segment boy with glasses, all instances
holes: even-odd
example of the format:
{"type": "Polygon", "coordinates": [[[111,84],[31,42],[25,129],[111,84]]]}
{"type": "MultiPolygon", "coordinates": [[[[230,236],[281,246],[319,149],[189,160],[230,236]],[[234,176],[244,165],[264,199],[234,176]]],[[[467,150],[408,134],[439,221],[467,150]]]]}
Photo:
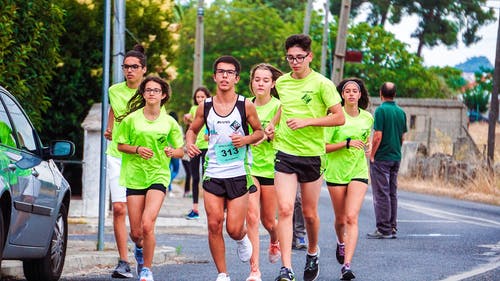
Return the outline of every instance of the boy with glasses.
{"type": "Polygon", "coordinates": [[[292,269],[291,252],[293,230],[292,221],[296,192],[299,183],[302,200],[302,204],[308,238],[308,248],[303,280],[308,281],[316,280],[319,275],[319,257],[318,236],[320,223],[317,209],[323,178],[322,156],[326,153],[323,135],[323,127],[342,125],[345,121],[341,106],[341,99],[334,84],[328,79],[311,69],[309,65],[312,60],[311,45],[311,38],[303,33],[288,37],[285,43],[286,57],[292,71],[280,77],[276,83],[276,88],[279,94],[281,103],[281,109],[266,129],[267,135],[273,135],[275,125],[279,123],[275,136],[274,144],[277,151],[275,163],[275,183],[278,201],[278,233],[282,254],[282,267],[276,281],[288,281],[295,280],[295,275],[292,269]],[[327,115],[328,110],[332,113],[327,115]]]}
{"type": "MultiPolygon", "coordinates": [[[[128,51],[125,56],[123,62],[122,67],[126,81],[112,85],[109,89],[109,97],[110,107],[108,115],[108,119],[107,128],[104,134],[105,138],[110,141],[106,151],[107,157],[107,177],[112,202],[114,235],[119,255],[119,260],[117,265],[112,274],[112,278],[133,278],[128,258],[128,237],[126,223],[127,208],[126,201],[126,188],[119,184],[122,153],[118,151],[116,139],[112,137],[118,130],[120,123],[116,118],[126,113],[127,103],[134,95],[143,79],[147,70],[146,65],[146,57],[143,45],[135,45],[133,50],[128,51]]],[[[135,254],[137,265],[137,273],[139,274],[143,263],[142,248],[137,248],[135,254]]]]}
{"type": "Polygon", "coordinates": [[[237,254],[241,261],[246,262],[250,259],[252,252],[252,246],[247,234],[245,222],[248,206],[247,155],[248,145],[253,144],[262,139],[264,135],[255,107],[252,102],[235,93],[235,86],[240,78],[240,64],[233,56],[223,56],[214,61],[213,78],[217,85],[216,95],[207,99],[198,106],[194,119],[186,133],[186,145],[188,156],[193,157],[201,153],[200,149],[195,145],[196,136],[205,123],[209,136],[203,184],[205,209],[207,214],[209,247],[218,271],[217,281],[230,281],[226,265],[224,241],[223,237],[224,213],[225,206],[227,206],[226,221],[226,230],[230,237],[237,241],[237,254]],[[252,127],[253,133],[249,134],[248,129],[248,124],[252,127]]]}

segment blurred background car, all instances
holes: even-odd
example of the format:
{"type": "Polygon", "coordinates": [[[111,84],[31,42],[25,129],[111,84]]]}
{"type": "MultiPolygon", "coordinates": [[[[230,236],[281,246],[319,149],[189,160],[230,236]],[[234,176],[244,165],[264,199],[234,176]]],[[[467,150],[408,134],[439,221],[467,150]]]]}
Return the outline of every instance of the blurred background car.
{"type": "Polygon", "coordinates": [[[54,281],[60,278],[64,265],[68,232],[67,227],[67,218],[70,205],[71,191],[70,186],[53,160],[69,157],[74,154],[74,144],[69,141],[52,141],[49,146],[44,146],[31,122],[18,102],[6,89],[0,86],[0,266],[3,259],[22,260],[24,273],[27,280],[35,280],[54,281]]]}

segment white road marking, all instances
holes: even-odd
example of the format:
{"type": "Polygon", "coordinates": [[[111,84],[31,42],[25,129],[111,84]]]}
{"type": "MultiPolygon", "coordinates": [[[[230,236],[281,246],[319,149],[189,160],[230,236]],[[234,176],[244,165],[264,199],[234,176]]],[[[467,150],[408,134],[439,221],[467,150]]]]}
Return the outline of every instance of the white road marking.
{"type": "Polygon", "coordinates": [[[454,275],[441,280],[439,281],[458,281],[473,277],[478,275],[495,269],[499,267],[500,267],[500,257],[491,260],[489,263],[481,265],[469,271],[454,275]]]}
{"type": "Polygon", "coordinates": [[[458,221],[464,223],[472,224],[487,227],[500,228],[500,222],[498,221],[486,219],[483,218],[464,215],[449,212],[433,208],[421,206],[421,205],[404,202],[398,202],[398,207],[402,208],[427,215],[449,220],[454,221],[458,221]]]}

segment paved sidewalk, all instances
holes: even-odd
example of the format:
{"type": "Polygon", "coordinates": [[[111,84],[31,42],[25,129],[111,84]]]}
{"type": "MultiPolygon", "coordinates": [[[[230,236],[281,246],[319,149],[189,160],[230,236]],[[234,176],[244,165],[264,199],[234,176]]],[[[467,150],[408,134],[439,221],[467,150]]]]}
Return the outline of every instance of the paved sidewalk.
{"type": "MultiPolygon", "coordinates": [[[[81,207],[81,201],[72,199],[68,223],[69,236],[63,276],[79,274],[84,273],[93,268],[99,268],[112,270],[116,266],[118,254],[114,243],[105,243],[103,251],[97,251],[97,242],[98,218],[92,218],[76,217],[72,216],[72,210],[76,210],[81,207]],[[78,234],[95,234],[96,240],[92,241],[83,241],[78,239],[78,234]]],[[[184,217],[192,207],[192,198],[183,198],[183,189],[174,182],[173,189],[175,197],[166,197],[156,223],[156,233],[189,234],[201,234],[206,235],[207,231],[206,220],[206,215],[203,209],[203,201],[200,197],[200,219],[196,220],[186,220],[184,217]]],[[[157,264],[167,263],[175,260],[179,256],[175,248],[168,246],[156,246],[154,261],[157,264]]],[[[22,262],[18,261],[10,261],[6,260],[2,261],[1,276],[12,276],[23,278],[22,262]]],[[[113,231],[112,224],[112,215],[110,211],[105,220],[105,233],[112,235],[113,231]]],[[[133,264],[134,260],[132,249],[130,249],[129,260],[133,264]]]]}

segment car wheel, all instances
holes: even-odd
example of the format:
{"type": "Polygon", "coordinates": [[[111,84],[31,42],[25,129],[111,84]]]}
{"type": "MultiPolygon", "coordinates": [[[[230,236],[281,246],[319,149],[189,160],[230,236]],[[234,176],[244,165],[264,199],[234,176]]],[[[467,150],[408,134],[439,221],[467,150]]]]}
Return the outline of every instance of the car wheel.
{"type": "Polygon", "coordinates": [[[25,278],[29,281],[40,280],[55,281],[59,280],[63,270],[66,253],[67,239],[68,234],[67,227],[67,211],[65,206],[62,204],[53,228],[53,233],[47,253],[45,257],[39,259],[27,260],[23,261],[23,266],[25,278]]]}

